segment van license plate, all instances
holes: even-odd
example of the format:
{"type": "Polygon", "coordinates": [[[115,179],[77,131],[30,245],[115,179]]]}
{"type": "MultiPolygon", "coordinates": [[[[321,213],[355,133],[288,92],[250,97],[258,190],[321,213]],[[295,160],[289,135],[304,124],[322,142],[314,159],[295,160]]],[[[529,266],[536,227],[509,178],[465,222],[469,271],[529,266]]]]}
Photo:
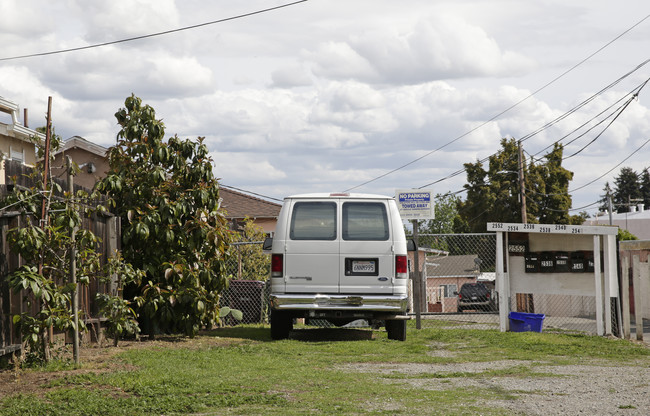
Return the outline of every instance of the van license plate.
{"type": "Polygon", "coordinates": [[[352,262],[352,272],[355,273],[375,273],[376,271],[376,263],[373,261],[358,261],[358,260],[352,262]]]}

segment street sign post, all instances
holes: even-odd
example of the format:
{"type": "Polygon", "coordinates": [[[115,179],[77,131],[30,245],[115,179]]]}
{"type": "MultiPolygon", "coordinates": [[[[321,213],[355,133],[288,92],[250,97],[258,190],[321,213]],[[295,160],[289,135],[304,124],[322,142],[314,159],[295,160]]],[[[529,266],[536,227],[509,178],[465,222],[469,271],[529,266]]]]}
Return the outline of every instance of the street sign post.
{"type": "MultiPolygon", "coordinates": [[[[401,217],[412,221],[413,231],[413,239],[418,247],[418,220],[431,219],[435,218],[434,207],[434,200],[432,190],[414,189],[404,189],[402,190],[396,190],[395,198],[398,208],[401,217]]],[[[427,304],[426,299],[426,283],[422,277],[420,270],[419,259],[419,251],[414,252],[414,259],[413,263],[415,272],[413,288],[414,306],[416,314],[416,325],[417,329],[421,329],[421,313],[427,304]]]]}

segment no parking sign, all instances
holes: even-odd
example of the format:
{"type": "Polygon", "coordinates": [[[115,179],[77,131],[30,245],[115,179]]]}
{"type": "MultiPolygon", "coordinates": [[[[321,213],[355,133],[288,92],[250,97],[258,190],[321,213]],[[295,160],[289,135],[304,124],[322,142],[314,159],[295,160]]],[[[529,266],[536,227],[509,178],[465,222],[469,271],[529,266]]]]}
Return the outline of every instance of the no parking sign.
{"type": "Polygon", "coordinates": [[[409,189],[407,190],[397,190],[395,198],[400,214],[403,219],[413,220],[422,219],[431,219],[435,218],[434,207],[434,199],[432,190],[414,189],[409,189]]]}

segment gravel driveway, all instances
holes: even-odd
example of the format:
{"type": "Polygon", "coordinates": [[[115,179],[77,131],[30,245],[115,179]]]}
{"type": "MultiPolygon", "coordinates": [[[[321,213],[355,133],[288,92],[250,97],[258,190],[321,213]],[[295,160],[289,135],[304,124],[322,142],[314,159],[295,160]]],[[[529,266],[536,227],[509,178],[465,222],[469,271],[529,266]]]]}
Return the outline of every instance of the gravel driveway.
{"type": "MultiPolygon", "coordinates": [[[[486,407],[507,409],[515,414],[534,415],[650,415],[650,361],[644,361],[635,366],[614,367],[609,364],[600,365],[595,363],[586,365],[554,366],[526,361],[495,361],[489,362],[451,364],[359,364],[347,366],[346,370],[387,374],[404,374],[410,377],[398,381],[421,389],[448,390],[452,386],[460,389],[470,387],[496,389],[509,392],[515,398],[511,400],[486,401],[486,407]],[[536,373],[549,373],[549,377],[542,376],[524,377],[511,376],[491,377],[416,378],[418,374],[473,373],[480,373],[492,370],[500,370],[531,365],[536,373]]],[[[391,383],[396,381],[387,379],[391,383]]]]}

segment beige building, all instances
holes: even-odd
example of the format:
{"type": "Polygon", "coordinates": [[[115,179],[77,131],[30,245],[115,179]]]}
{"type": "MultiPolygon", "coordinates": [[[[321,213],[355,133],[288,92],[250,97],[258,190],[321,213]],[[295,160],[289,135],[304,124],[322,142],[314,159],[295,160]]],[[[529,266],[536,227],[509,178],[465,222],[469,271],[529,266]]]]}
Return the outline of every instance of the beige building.
{"type": "Polygon", "coordinates": [[[33,138],[37,140],[44,140],[45,136],[23,125],[19,120],[19,108],[17,104],[0,96],[0,151],[2,154],[2,160],[0,164],[0,185],[6,184],[5,164],[5,160],[13,160],[28,166],[34,166],[36,162],[36,148],[33,138]]]}
{"type": "Polygon", "coordinates": [[[55,177],[62,177],[66,169],[66,163],[65,156],[70,156],[72,160],[79,166],[80,170],[74,177],[74,183],[85,188],[92,189],[97,181],[105,177],[109,169],[107,154],[108,149],[100,145],[91,142],[79,136],[74,136],[64,141],[62,148],[57,151],[52,165],[52,172],[55,177]]]}

